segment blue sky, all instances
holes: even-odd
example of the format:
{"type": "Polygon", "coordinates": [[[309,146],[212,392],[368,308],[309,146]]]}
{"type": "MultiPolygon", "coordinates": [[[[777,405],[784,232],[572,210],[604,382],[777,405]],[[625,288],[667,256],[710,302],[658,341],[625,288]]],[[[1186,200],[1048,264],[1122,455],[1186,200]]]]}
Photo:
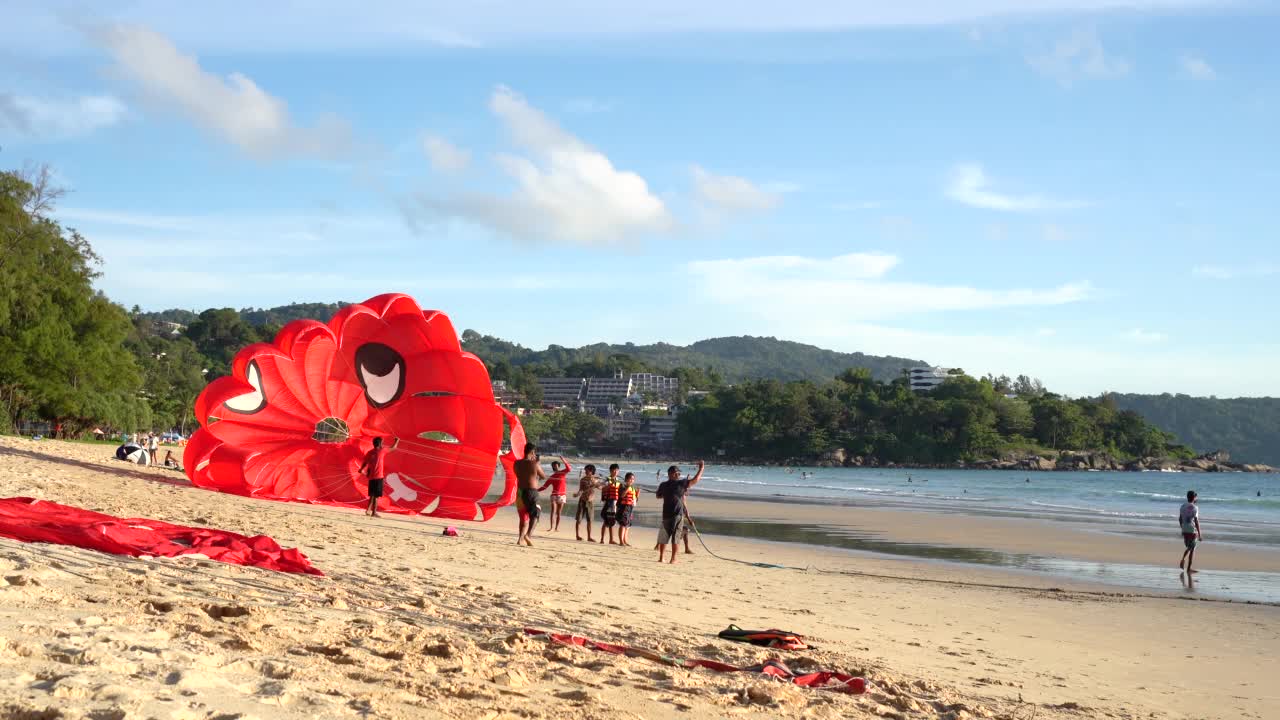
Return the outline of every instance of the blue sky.
{"type": "Polygon", "coordinates": [[[374,2],[355,10],[338,3],[219,3],[197,8],[154,0],[106,5],[18,2],[0,40],[0,166],[47,161],[71,192],[58,210],[61,221],[82,231],[105,259],[100,287],[118,302],[150,309],[267,306],[296,301],[357,300],[401,290],[471,328],[536,347],[599,341],[678,342],[731,334],[771,335],[843,350],[914,357],[975,372],[1028,373],[1062,393],[1179,392],[1204,395],[1280,395],[1280,377],[1272,372],[1280,342],[1273,317],[1280,274],[1280,77],[1280,4],[1205,0],[918,0],[893,3],[652,2],[591,8],[566,0],[528,4],[495,0],[481,13],[462,4],[374,2]]]}

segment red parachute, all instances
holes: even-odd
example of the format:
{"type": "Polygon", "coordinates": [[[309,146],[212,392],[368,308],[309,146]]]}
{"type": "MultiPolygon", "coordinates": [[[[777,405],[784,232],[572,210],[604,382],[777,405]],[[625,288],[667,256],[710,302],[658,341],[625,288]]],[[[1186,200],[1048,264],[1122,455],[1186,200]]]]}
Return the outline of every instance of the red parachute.
{"type": "Polygon", "coordinates": [[[250,345],[236,354],[231,375],[211,382],[195,401],[195,414],[201,426],[187,445],[183,462],[190,479],[197,487],[267,499],[354,506],[367,504],[367,479],[357,471],[375,436],[384,438],[386,482],[379,510],[467,520],[489,520],[499,507],[512,503],[515,491],[513,464],[523,451],[525,437],[518,419],[495,402],[487,369],[476,356],[462,351],[453,325],[444,313],[424,310],[408,295],[386,294],[341,309],[327,325],[307,319],[287,324],[273,342],[250,345]],[[510,427],[511,451],[500,456],[505,418],[510,427]],[[499,466],[504,471],[501,491],[490,493],[499,466]]]}

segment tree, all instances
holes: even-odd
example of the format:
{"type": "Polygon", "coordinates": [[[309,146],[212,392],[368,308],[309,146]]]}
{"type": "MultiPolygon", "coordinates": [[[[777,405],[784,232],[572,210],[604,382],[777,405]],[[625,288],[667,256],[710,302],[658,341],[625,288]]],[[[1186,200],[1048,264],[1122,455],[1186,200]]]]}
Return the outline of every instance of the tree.
{"type": "Polygon", "coordinates": [[[4,424],[10,426],[23,419],[46,419],[61,425],[67,434],[77,434],[93,423],[112,424],[149,417],[139,405],[140,378],[136,364],[123,344],[132,327],[126,312],[92,287],[100,260],[80,233],[65,229],[47,216],[62,193],[52,185],[48,168],[31,171],[0,173],[0,401],[4,424]]]}

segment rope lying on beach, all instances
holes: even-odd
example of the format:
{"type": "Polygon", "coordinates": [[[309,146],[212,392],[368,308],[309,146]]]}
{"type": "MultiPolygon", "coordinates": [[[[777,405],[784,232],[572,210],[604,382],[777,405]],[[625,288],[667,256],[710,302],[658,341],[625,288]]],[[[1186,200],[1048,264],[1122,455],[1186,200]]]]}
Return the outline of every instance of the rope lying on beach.
{"type": "Polygon", "coordinates": [[[665,665],[689,669],[704,668],[723,673],[734,672],[758,673],[803,687],[852,694],[861,694],[867,691],[867,681],[863,678],[832,671],[820,671],[800,674],[793,671],[777,658],[771,658],[759,665],[740,667],[712,660],[693,658],[687,660],[645,649],[606,643],[575,635],[561,634],[533,628],[524,628],[524,634],[558,645],[582,647],[610,654],[642,658],[665,665]]]}

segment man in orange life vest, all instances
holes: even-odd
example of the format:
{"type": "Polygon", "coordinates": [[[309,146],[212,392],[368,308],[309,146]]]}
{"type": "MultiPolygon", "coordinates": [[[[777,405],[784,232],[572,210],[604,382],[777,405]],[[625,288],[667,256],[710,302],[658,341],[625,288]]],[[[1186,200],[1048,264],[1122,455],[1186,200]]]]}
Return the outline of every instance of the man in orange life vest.
{"type": "Polygon", "coordinates": [[[625,476],[618,502],[619,541],[622,546],[630,546],[629,539],[630,528],[631,528],[634,509],[641,490],[634,483],[635,473],[629,472],[625,476]]]}
{"type": "Polygon", "coordinates": [[[605,529],[609,532],[609,544],[616,544],[614,537],[614,529],[617,520],[618,502],[621,492],[621,481],[618,475],[619,465],[615,463],[610,465],[609,472],[601,491],[602,495],[602,516],[603,525],[600,538],[601,545],[605,542],[605,529]]]}

